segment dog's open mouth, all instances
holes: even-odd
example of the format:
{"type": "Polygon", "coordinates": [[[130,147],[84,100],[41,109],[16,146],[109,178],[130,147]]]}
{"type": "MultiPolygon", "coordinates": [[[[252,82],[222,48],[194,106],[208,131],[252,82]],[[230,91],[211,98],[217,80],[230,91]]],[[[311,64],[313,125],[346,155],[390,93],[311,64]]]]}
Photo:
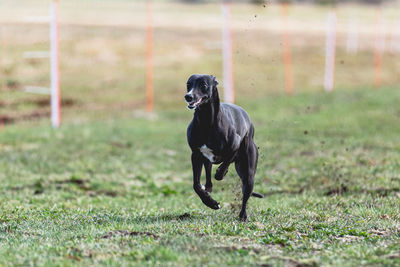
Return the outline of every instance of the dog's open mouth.
{"type": "Polygon", "coordinates": [[[195,109],[201,102],[203,98],[200,98],[198,101],[194,102],[188,103],[188,108],[191,109],[195,109]]]}

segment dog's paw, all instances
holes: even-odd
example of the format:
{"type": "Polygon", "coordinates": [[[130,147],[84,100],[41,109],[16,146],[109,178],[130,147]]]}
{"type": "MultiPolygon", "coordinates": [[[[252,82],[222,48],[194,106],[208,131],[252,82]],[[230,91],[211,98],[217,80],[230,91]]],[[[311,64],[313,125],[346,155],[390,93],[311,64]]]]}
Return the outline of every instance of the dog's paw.
{"type": "Polygon", "coordinates": [[[212,197],[208,195],[206,198],[202,199],[202,202],[207,206],[212,209],[216,210],[221,208],[221,206],[218,202],[211,198],[212,197]]]}
{"type": "Polygon", "coordinates": [[[240,212],[239,216],[239,220],[243,222],[246,222],[247,220],[247,213],[245,212],[240,212]]]}
{"type": "Polygon", "coordinates": [[[228,171],[228,168],[221,168],[221,165],[216,171],[215,175],[215,179],[220,181],[221,180],[224,178],[228,171]]]}

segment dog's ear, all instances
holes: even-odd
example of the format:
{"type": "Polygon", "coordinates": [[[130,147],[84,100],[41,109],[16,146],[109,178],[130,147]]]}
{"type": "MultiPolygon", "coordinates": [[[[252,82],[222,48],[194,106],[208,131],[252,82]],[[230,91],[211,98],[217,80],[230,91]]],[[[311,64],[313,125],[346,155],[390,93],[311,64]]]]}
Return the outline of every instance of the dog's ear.
{"type": "Polygon", "coordinates": [[[212,84],[213,82],[212,91],[212,101],[218,103],[218,106],[220,101],[219,97],[218,88],[217,90],[218,81],[217,81],[215,76],[212,76],[212,84]]]}
{"type": "Polygon", "coordinates": [[[213,84],[214,88],[215,87],[219,84],[218,81],[217,81],[215,76],[212,76],[213,84]]]}

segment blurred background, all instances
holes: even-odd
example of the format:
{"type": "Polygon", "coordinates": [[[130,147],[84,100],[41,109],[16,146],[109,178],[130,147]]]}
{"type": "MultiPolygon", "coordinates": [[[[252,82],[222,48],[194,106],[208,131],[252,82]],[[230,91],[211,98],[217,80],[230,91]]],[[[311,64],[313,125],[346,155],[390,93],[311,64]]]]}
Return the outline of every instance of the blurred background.
{"type": "MultiPolygon", "coordinates": [[[[279,94],[285,94],[284,41],[289,46],[293,94],[324,90],[325,54],[328,25],[327,18],[329,13],[334,12],[337,16],[334,90],[350,90],[356,88],[373,88],[398,86],[400,74],[400,1],[376,1],[370,0],[348,1],[289,1],[285,8],[279,1],[231,1],[230,8],[231,12],[230,25],[232,33],[233,75],[237,102],[255,98],[260,99],[279,94]],[[380,82],[375,80],[377,49],[380,54],[380,82]]],[[[146,7],[146,1],[110,0],[60,0],[59,5],[60,60],[60,80],[62,113],[63,120],[84,120],[93,116],[100,117],[120,116],[136,110],[146,110],[146,30],[149,11],[146,7]]],[[[154,77],[154,107],[156,111],[185,108],[183,97],[187,77],[193,73],[207,73],[215,75],[223,88],[222,35],[223,18],[220,1],[192,0],[153,0],[150,10],[154,29],[153,65],[154,77]]],[[[39,88],[48,88],[50,83],[50,64],[46,54],[50,47],[49,36],[49,6],[52,1],[36,0],[0,0],[0,123],[4,124],[40,118],[50,118],[49,96],[39,88]]]]}

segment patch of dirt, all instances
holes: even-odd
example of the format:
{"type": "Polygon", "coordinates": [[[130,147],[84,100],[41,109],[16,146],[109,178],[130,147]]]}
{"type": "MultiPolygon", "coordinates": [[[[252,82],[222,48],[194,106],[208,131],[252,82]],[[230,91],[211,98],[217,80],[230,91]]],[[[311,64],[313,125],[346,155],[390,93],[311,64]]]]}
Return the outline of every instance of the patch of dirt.
{"type": "MultiPolygon", "coordinates": [[[[42,108],[46,107],[50,107],[50,96],[45,96],[47,97],[33,98],[29,98],[21,99],[18,101],[8,101],[10,102],[5,101],[1,101],[0,103],[0,107],[15,107],[21,105],[33,105],[42,108]]],[[[78,104],[77,101],[71,98],[62,98],[60,103],[62,107],[70,107],[78,104]]]]}
{"type": "Polygon", "coordinates": [[[271,191],[264,194],[264,198],[265,197],[277,194],[293,194],[291,195],[301,194],[303,193],[305,189],[304,187],[300,187],[299,190],[295,191],[296,190],[281,190],[271,191]]]}
{"type": "Polygon", "coordinates": [[[61,101],[61,103],[60,103],[62,107],[69,107],[74,106],[80,103],[77,102],[77,101],[71,98],[62,98],[61,101]]]}
{"type": "Polygon", "coordinates": [[[395,253],[391,253],[383,256],[384,258],[393,259],[399,259],[400,257],[400,252],[393,252],[395,253]]]}
{"type": "Polygon", "coordinates": [[[132,146],[132,144],[128,142],[129,143],[123,143],[116,141],[112,141],[114,142],[110,142],[110,145],[114,147],[121,148],[131,148],[132,146]]]}
{"type": "Polygon", "coordinates": [[[320,106],[307,106],[304,112],[306,114],[310,114],[319,113],[320,111],[320,106]]]}
{"type": "Polygon", "coordinates": [[[153,237],[154,239],[158,239],[159,237],[158,235],[148,232],[142,232],[136,231],[132,232],[125,230],[117,230],[115,231],[111,231],[101,237],[104,239],[109,239],[118,236],[142,236],[153,237]]]}
{"type": "Polygon", "coordinates": [[[43,98],[32,100],[27,100],[23,103],[29,104],[33,104],[39,107],[48,107],[50,104],[50,98],[48,97],[44,98],[43,98]]]}
{"type": "MultiPolygon", "coordinates": [[[[50,111],[50,100],[49,97],[33,99],[32,98],[20,100],[21,101],[12,102],[0,101],[0,108],[7,108],[14,109],[20,105],[33,105],[39,108],[27,113],[18,114],[12,115],[0,115],[0,124],[4,125],[17,123],[18,121],[29,120],[37,120],[44,117],[50,117],[51,112],[50,111]]],[[[77,104],[76,100],[69,98],[65,98],[61,100],[61,107],[67,108],[71,107],[77,104]]]]}
{"type": "Polygon", "coordinates": [[[0,124],[6,125],[9,124],[13,124],[19,121],[24,120],[35,120],[39,119],[43,117],[49,117],[50,115],[50,111],[44,110],[36,110],[29,113],[22,114],[18,115],[11,116],[5,115],[0,115],[0,124]]]}
{"type": "Polygon", "coordinates": [[[257,254],[261,252],[261,250],[257,248],[252,247],[240,246],[241,247],[233,246],[218,246],[217,249],[221,249],[228,252],[243,250],[252,251],[256,253],[257,254]]]}
{"type": "Polygon", "coordinates": [[[315,152],[310,150],[305,150],[301,151],[299,155],[302,156],[314,156],[315,154],[315,152]]]}
{"type": "Polygon", "coordinates": [[[90,181],[86,180],[73,178],[75,179],[70,178],[65,180],[58,181],[54,182],[58,185],[56,189],[62,189],[62,184],[74,184],[78,186],[81,190],[86,191],[87,195],[91,196],[104,195],[112,197],[117,197],[118,193],[114,191],[99,189],[101,190],[95,190],[86,184],[90,181]]]}
{"type": "MultiPolygon", "coordinates": [[[[44,97],[46,98],[42,98],[31,100],[33,99],[27,99],[21,102],[18,103],[20,104],[33,104],[39,107],[49,107],[50,105],[50,98],[48,97],[44,97]]],[[[75,100],[71,98],[62,98],[60,104],[63,107],[69,107],[73,106],[77,104],[75,100]]]]}
{"type": "Polygon", "coordinates": [[[100,190],[95,191],[89,190],[87,191],[87,195],[91,196],[91,197],[99,195],[104,195],[112,197],[116,197],[118,194],[118,193],[114,191],[100,190]]]}
{"type": "Polygon", "coordinates": [[[27,114],[25,114],[19,117],[17,120],[37,120],[44,117],[50,117],[50,111],[42,111],[38,110],[27,114]]]}
{"type": "Polygon", "coordinates": [[[378,195],[381,196],[387,196],[392,193],[396,193],[400,192],[400,188],[388,188],[390,189],[384,188],[377,188],[377,189],[369,191],[369,193],[373,193],[378,195]]]}
{"type": "Polygon", "coordinates": [[[184,213],[184,214],[178,216],[178,219],[181,220],[187,219],[191,217],[192,216],[188,213],[184,213]]]}
{"type": "Polygon", "coordinates": [[[347,186],[343,185],[341,185],[341,186],[337,188],[333,188],[329,190],[325,193],[326,196],[335,195],[341,195],[343,193],[347,192],[348,190],[347,186]]]}
{"type": "Polygon", "coordinates": [[[43,189],[36,189],[33,194],[36,195],[42,194],[44,191],[43,189]]]}
{"type": "MultiPolygon", "coordinates": [[[[272,256],[268,258],[271,259],[275,259],[283,261],[285,263],[282,265],[289,267],[311,267],[318,266],[317,262],[313,259],[311,259],[297,260],[292,258],[286,257],[276,256],[272,256]]],[[[273,265],[267,264],[260,264],[260,266],[271,266],[273,265]]]]}
{"type": "Polygon", "coordinates": [[[42,236],[40,234],[36,233],[34,233],[25,231],[22,233],[26,236],[42,236]]]}
{"type": "Polygon", "coordinates": [[[162,220],[168,220],[172,221],[179,220],[185,220],[191,218],[191,214],[186,212],[187,213],[184,213],[180,215],[174,215],[168,214],[162,215],[162,220]]]}
{"type": "Polygon", "coordinates": [[[369,230],[368,233],[374,236],[390,236],[391,234],[387,231],[383,231],[375,229],[371,229],[373,230],[369,230]]]}
{"type": "Polygon", "coordinates": [[[336,239],[346,243],[352,242],[356,241],[361,240],[364,238],[360,236],[347,235],[343,235],[345,236],[337,237],[336,238],[336,239]]]}
{"type": "Polygon", "coordinates": [[[15,123],[14,122],[14,118],[11,117],[6,115],[0,115],[0,125],[11,124],[15,123]]]}
{"type": "Polygon", "coordinates": [[[17,81],[13,80],[8,80],[6,86],[6,90],[8,89],[10,91],[15,91],[21,88],[21,84],[17,81]]]}
{"type": "Polygon", "coordinates": [[[65,190],[69,191],[69,188],[62,185],[75,185],[81,190],[85,192],[89,196],[94,197],[92,196],[104,195],[112,197],[116,197],[118,194],[117,192],[109,190],[98,189],[92,188],[89,184],[88,186],[89,181],[82,179],[71,178],[63,180],[53,181],[46,182],[38,181],[31,185],[26,185],[22,186],[12,187],[9,189],[18,191],[26,188],[33,189],[33,194],[36,195],[43,194],[47,188],[51,189],[51,184],[55,184],[55,190],[65,190]]]}
{"type": "Polygon", "coordinates": [[[57,181],[54,183],[60,184],[64,184],[68,183],[80,185],[84,185],[84,184],[89,181],[88,180],[80,179],[73,179],[71,178],[69,179],[57,181]]]}

